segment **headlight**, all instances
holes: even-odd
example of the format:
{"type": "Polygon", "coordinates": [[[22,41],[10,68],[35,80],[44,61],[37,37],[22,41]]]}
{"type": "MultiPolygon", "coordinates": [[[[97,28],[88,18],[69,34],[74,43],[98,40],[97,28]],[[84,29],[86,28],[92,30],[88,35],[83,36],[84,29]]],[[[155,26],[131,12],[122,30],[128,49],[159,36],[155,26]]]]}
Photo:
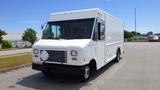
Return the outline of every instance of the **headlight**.
{"type": "Polygon", "coordinates": [[[39,50],[38,49],[34,49],[33,52],[34,54],[38,54],[39,52],[39,50]]]}
{"type": "Polygon", "coordinates": [[[76,50],[71,50],[71,55],[74,56],[78,56],[78,51],[76,50]]]}
{"type": "Polygon", "coordinates": [[[43,61],[44,61],[48,60],[49,56],[48,52],[44,50],[44,51],[41,52],[40,57],[43,61]]]}

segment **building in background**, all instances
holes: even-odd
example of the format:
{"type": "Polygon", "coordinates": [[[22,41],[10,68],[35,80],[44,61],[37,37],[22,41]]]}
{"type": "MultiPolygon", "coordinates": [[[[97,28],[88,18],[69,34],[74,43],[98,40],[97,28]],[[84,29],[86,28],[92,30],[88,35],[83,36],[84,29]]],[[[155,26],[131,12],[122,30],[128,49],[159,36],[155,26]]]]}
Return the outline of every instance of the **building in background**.
{"type": "Polygon", "coordinates": [[[11,41],[13,49],[14,48],[18,48],[31,47],[32,45],[30,42],[26,41],[18,40],[14,40],[16,41],[11,41]]]}
{"type": "MultiPolygon", "coordinates": [[[[12,43],[12,47],[13,47],[16,48],[14,47],[20,48],[29,47],[33,45],[28,41],[23,41],[22,39],[23,33],[8,33],[7,35],[3,36],[3,40],[6,40],[11,42],[12,43]]],[[[37,33],[37,39],[39,40],[41,37],[42,36],[41,33],[37,33]]]]}

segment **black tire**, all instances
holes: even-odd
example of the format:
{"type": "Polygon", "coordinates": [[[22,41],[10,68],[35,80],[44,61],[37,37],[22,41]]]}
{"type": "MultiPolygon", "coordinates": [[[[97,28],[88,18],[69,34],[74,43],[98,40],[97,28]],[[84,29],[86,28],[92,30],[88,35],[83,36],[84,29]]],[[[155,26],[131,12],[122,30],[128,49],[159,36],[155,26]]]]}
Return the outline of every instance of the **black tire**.
{"type": "Polygon", "coordinates": [[[119,62],[119,61],[121,57],[120,58],[121,54],[120,50],[118,50],[117,52],[116,59],[115,57],[114,62],[119,62]]]}
{"type": "Polygon", "coordinates": [[[80,80],[83,82],[84,82],[88,81],[91,75],[91,69],[88,64],[87,67],[86,65],[82,72],[80,76],[80,80]]]}

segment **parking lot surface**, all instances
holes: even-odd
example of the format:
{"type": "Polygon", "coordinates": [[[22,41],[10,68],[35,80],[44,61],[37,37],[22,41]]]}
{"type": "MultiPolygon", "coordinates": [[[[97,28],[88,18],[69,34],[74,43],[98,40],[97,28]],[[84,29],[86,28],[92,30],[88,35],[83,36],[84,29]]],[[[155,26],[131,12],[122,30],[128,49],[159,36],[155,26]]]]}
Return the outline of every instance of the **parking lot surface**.
{"type": "Polygon", "coordinates": [[[67,75],[54,75],[53,78],[47,78],[42,75],[41,72],[33,70],[29,67],[24,68],[0,74],[0,90],[160,90],[160,43],[125,43],[124,46],[125,53],[122,56],[122,58],[119,63],[114,63],[112,62],[110,63],[100,70],[93,76],[92,77],[90,81],[85,83],[80,83],[77,78],[78,77],[67,75]]]}

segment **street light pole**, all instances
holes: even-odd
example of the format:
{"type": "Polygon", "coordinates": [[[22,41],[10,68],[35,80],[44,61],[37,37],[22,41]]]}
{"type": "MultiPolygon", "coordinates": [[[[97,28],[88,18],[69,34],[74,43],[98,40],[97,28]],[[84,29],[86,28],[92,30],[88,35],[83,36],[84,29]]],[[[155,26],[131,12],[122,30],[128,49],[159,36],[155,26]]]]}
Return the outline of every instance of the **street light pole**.
{"type": "Polygon", "coordinates": [[[136,36],[135,34],[135,38],[136,40],[137,32],[137,11],[135,7],[135,32],[136,36]]]}

